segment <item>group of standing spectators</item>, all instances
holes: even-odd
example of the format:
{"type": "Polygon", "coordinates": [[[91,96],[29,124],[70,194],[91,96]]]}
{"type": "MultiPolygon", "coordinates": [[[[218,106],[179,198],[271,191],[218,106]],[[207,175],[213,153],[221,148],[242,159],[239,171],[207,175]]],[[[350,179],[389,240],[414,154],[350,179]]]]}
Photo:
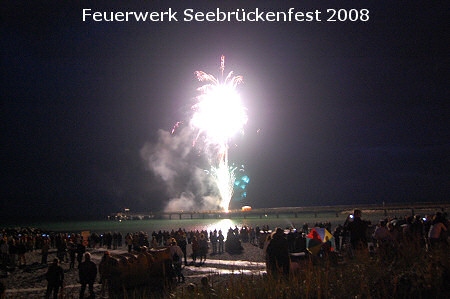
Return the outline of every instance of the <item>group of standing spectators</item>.
{"type": "Polygon", "coordinates": [[[361,219],[361,212],[356,209],[354,214],[348,217],[344,225],[336,227],[334,234],[336,243],[337,250],[343,250],[349,248],[346,244],[349,239],[351,250],[367,248],[370,254],[377,257],[382,260],[392,260],[402,248],[416,249],[428,251],[447,249],[449,245],[448,232],[450,224],[446,213],[439,211],[432,215],[428,215],[422,216],[418,214],[406,216],[402,218],[389,218],[381,219],[376,225],[372,225],[368,222],[361,219]]]}
{"type": "MultiPolygon", "coordinates": [[[[59,262],[70,262],[70,269],[75,269],[75,260],[77,263],[81,288],[79,298],[83,298],[87,286],[93,295],[93,284],[97,275],[97,266],[91,260],[90,254],[86,252],[86,246],[95,247],[105,247],[109,249],[116,249],[125,244],[129,252],[139,250],[143,247],[152,247],[169,246],[176,278],[178,282],[184,282],[185,278],[182,273],[182,264],[187,265],[191,264],[202,265],[206,260],[211,245],[212,255],[223,253],[232,247],[232,243],[236,242],[241,249],[240,242],[248,242],[256,244],[260,238],[265,240],[263,247],[265,254],[268,273],[272,275],[288,275],[290,271],[290,254],[297,249],[297,240],[304,239],[309,230],[306,223],[299,232],[292,230],[287,234],[282,228],[276,228],[273,233],[269,233],[268,227],[258,228],[245,227],[229,229],[226,239],[221,230],[205,231],[186,231],[181,229],[148,234],[143,232],[127,233],[124,239],[120,233],[91,234],[88,240],[84,240],[80,234],[48,234],[41,232],[30,232],[26,231],[14,232],[1,231],[0,246],[1,257],[0,265],[13,267],[26,265],[26,252],[39,249],[42,253],[41,265],[47,263],[50,248],[56,248],[56,257],[49,266],[46,276],[48,283],[46,299],[52,294],[56,299],[59,290],[63,287],[64,273],[59,262]],[[188,243],[192,245],[192,262],[188,264],[187,248],[188,243]]],[[[413,215],[402,218],[382,219],[375,226],[363,219],[361,210],[355,209],[352,214],[348,216],[344,224],[336,227],[333,233],[334,239],[334,249],[338,252],[346,248],[353,250],[369,249],[385,257],[395,252],[401,242],[410,241],[427,250],[448,248],[448,237],[449,221],[445,212],[438,212],[430,216],[413,215]]],[[[306,243],[301,243],[302,247],[306,247],[306,243]]],[[[331,226],[326,228],[331,231],[331,226]]]]}
{"type": "Polygon", "coordinates": [[[3,233],[0,239],[0,255],[1,253],[0,261],[0,265],[4,267],[17,267],[15,266],[24,267],[27,265],[26,254],[28,252],[34,250],[36,241],[32,236],[25,235],[19,234],[12,234],[8,235],[3,233]]]}
{"type": "MultiPolygon", "coordinates": [[[[94,283],[96,279],[97,275],[97,265],[91,260],[91,256],[88,252],[84,254],[84,261],[81,262],[78,267],[79,275],[79,279],[81,286],[79,296],[80,299],[84,298],[86,288],[88,285],[90,299],[95,297],[94,290],[94,283]]],[[[55,258],[52,263],[48,268],[46,275],[47,284],[46,297],[48,299],[53,293],[53,299],[57,299],[60,292],[64,286],[64,272],[62,267],[60,266],[58,258],[55,258]]]]}
{"type": "MultiPolygon", "coordinates": [[[[347,253],[352,257],[355,250],[368,250],[369,254],[378,254],[378,257],[382,259],[391,256],[395,256],[396,252],[401,246],[401,244],[408,244],[408,246],[416,246],[428,251],[441,249],[448,250],[449,246],[448,238],[449,222],[447,218],[447,214],[443,212],[437,212],[433,215],[423,217],[419,215],[409,216],[399,219],[397,218],[380,220],[376,226],[372,225],[371,222],[363,219],[361,210],[355,209],[352,214],[348,216],[344,224],[336,226],[333,233],[334,241],[334,250],[336,254],[347,253]]],[[[291,253],[296,252],[297,248],[292,248],[289,239],[296,235],[291,231],[287,232],[280,228],[276,228],[274,232],[267,235],[263,248],[265,253],[266,261],[266,266],[269,274],[274,276],[282,274],[288,275],[290,266],[290,257],[291,253]]],[[[299,234],[294,239],[305,239],[305,235],[309,230],[306,224],[302,229],[303,234],[299,234]]],[[[306,242],[303,242],[300,251],[308,252],[306,246],[306,242]]],[[[327,248],[330,242],[324,242],[322,246],[327,248]]]]}
{"type": "Polygon", "coordinates": [[[267,237],[267,241],[265,246],[266,258],[266,265],[268,273],[275,277],[281,273],[285,276],[289,275],[290,267],[290,263],[289,248],[287,239],[284,233],[284,230],[280,228],[276,228],[274,233],[267,237]]]}

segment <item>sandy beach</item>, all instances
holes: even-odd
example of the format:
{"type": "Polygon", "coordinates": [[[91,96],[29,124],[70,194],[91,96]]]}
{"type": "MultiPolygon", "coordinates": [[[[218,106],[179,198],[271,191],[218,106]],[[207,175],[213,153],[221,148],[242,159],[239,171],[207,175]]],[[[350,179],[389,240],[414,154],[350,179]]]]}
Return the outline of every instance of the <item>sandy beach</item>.
{"type": "MultiPolygon", "coordinates": [[[[241,254],[237,254],[231,255],[226,252],[222,254],[213,255],[209,254],[205,263],[201,265],[192,265],[184,266],[183,273],[186,278],[186,282],[177,286],[184,287],[190,283],[199,284],[201,277],[208,276],[213,284],[217,282],[221,275],[242,274],[261,274],[265,273],[265,268],[263,250],[256,246],[249,243],[241,243],[244,249],[241,254]]],[[[44,298],[47,284],[45,277],[47,269],[46,265],[40,265],[41,257],[40,250],[26,253],[27,266],[5,273],[6,277],[2,277],[1,282],[6,286],[6,298],[44,298]]],[[[78,269],[69,269],[69,262],[62,262],[61,265],[64,270],[64,298],[78,298],[79,294],[80,286],[78,278],[78,269]]],[[[88,248],[87,252],[91,252],[92,260],[98,265],[107,248],[98,248],[96,249],[88,248]]],[[[113,254],[118,254],[127,252],[125,246],[116,250],[108,250],[113,254]]],[[[48,258],[49,264],[56,256],[56,250],[50,250],[48,258]]],[[[101,284],[95,283],[95,289],[96,297],[100,299],[100,294],[101,284]]],[[[187,252],[188,258],[191,253],[191,245],[187,245],[187,252]]],[[[192,261],[189,257],[188,263],[192,261]]]]}

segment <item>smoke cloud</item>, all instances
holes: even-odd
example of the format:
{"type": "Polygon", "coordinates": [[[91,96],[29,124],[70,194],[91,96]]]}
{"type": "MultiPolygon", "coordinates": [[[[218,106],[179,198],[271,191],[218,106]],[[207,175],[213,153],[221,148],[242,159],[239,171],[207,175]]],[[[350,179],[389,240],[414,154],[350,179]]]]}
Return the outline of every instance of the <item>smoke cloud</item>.
{"type": "Polygon", "coordinates": [[[185,210],[189,211],[204,210],[214,210],[219,208],[220,204],[220,197],[218,194],[217,188],[211,176],[208,171],[201,167],[205,158],[191,145],[194,138],[192,130],[187,127],[183,127],[174,134],[161,129],[158,132],[158,139],[156,143],[146,143],[140,151],[141,156],[144,160],[148,169],[163,180],[166,186],[169,199],[164,211],[172,211],[185,210]]]}

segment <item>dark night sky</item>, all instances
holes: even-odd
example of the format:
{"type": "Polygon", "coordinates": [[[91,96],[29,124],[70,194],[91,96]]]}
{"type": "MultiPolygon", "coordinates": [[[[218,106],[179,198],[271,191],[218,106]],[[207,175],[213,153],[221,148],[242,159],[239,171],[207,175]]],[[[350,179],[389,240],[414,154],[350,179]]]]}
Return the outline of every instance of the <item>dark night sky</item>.
{"type": "Polygon", "coordinates": [[[244,83],[238,87],[249,113],[245,136],[239,140],[239,150],[230,153],[231,157],[244,163],[251,180],[248,191],[248,200],[253,207],[361,204],[388,202],[448,201],[450,193],[449,60],[448,1],[433,1],[422,5],[420,1],[121,1],[85,1],[66,5],[59,1],[6,1],[1,7],[1,115],[2,135],[1,218],[6,219],[59,219],[98,218],[125,207],[138,211],[162,210],[170,197],[161,178],[149,170],[140,153],[145,144],[157,144],[159,129],[170,131],[174,123],[182,118],[199,84],[194,75],[196,69],[217,75],[221,54],[226,55],[226,69],[244,76],[244,83]],[[305,11],[328,8],[368,8],[371,14],[368,22],[217,23],[183,22],[138,23],[82,21],[82,8],[104,11],[160,11],[169,8],[179,11],[192,7],[202,11],[239,8],[269,10],[284,10],[290,7],[305,11]]]}

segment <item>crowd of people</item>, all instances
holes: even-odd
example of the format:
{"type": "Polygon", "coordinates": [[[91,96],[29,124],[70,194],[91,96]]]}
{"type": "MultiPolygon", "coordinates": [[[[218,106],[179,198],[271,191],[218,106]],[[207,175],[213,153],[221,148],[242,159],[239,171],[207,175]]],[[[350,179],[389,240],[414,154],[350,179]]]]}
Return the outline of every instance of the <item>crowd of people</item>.
{"type": "Polygon", "coordinates": [[[428,215],[422,216],[418,214],[401,218],[388,219],[388,218],[380,220],[376,225],[368,243],[369,251],[372,255],[377,255],[380,261],[389,261],[394,259],[400,251],[406,248],[409,250],[423,250],[432,252],[438,250],[448,250],[449,246],[448,238],[449,236],[448,231],[450,223],[447,218],[447,214],[443,212],[437,212],[433,215],[428,215]]]}
{"type": "MultiPolygon", "coordinates": [[[[137,251],[147,248],[169,247],[174,273],[174,279],[180,283],[185,282],[182,264],[200,266],[206,262],[208,255],[217,255],[225,253],[236,254],[243,250],[241,242],[254,244],[265,251],[267,271],[270,275],[289,275],[291,253],[303,252],[310,254],[307,244],[308,234],[311,230],[306,223],[298,230],[292,227],[275,228],[272,232],[268,226],[254,227],[247,226],[230,228],[226,235],[220,230],[186,231],[182,229],[167,231],[154,231],[150,234],[143,232],[128,233],[124,236],[120,233],[107,232],[103,234],[92,233],[88,237],[77,233],[49,233],[36,229],[27,228],[0,231],[0,268],[5,269],[27,266],[27,252],[40,249],[42,257],[41,265],[49,268],[46,275],[48,283],[46,297],[57,297],[58,291],[64,280],[64,273],[61,269],[60,262],[68,262],[71,270],[77,268],[79,272],[80,290],[80,299],[84,296],[87,287],[90,294],[93,295],[93,284],[99,271],[102,280],[101,265],[109,251],[124,248],[129,252],[137,251]],[[107,250],[97,272],[97,266],[91,259],[87,248],[103,248],[107,250]],[[56,250],[56,256],[48,266],[47,262],[50,249],[56,250]],[[187,245],[191,245],[191,255],[187,256],[187,245]]],[[[324,242],[322,252],[333,250],[338,253],[347,250],[366,250],[383,258],[395,255],[396,248],[403,242],[409,242],[430,251],[439,248],[448,248],[448,237],[449,221],[445,212],[438,212],[430,216],[413,215],[400,218],[386,218],[373,225],[363,219],[361,211],[357,209],[341,224],[337,225],[332,232],[330,223],[315,223],[313,227],[321,227],[332,233],[334,243],[324,242]]]]}
{"type": "MultiPolygon", "coordinates": [[[[239,227],[230,228],[225,235],[221,230],[205,231],[187,231],[182,229],[167,231],[154,231],[150,234],[143,232],[128,233],[124,236],[119,232],[91,233],[87,238],[78,233],[50,233],[32,228],[25,228],[10,230],[4,229],[0,231],[0,266],[26,267],[26,253],[35,250],[40,250],[42,254],[42,264],[46,264],[49,250],[56,249],[58,260],[70,262],[71,268],[75,268],[75,262],[80,264],[87,247],[114,250],[126,246],[128,251],[137,251],[144,246],[148,248],[154,248],[169,245],[174,238],[183,252],[183,260],[185,265],[189,264],[186,254],[186,246],[191,243],[194,251],[190,257],[192,262],[204,263],[210,245],[211,255],[221,254],[226,251],[230,253],[239,252],[240,248],[240,242],[248,242],[263,248],[267,235],[273,233],[268,226],[256,227],[245,226],[239,227]]],[[[333,233],[334,241],[334,248],[339,251],[348,243],[354,250],[358,247],[366,247],[371,243],[378,245],[392,241],[400,241],[406,238],[419,240],[421,244],[428,249],[447,245],[449,222],[446,212],[437,212],[433,215],[413,215],[400,218],[384,218],[374,225],[369,221],[363,220],[361,211],[356,209],[353,214],[349,215],[343,224],[338,224],[332,232],[330,222],[316,223],[312,227],[322,227],[333,233]]],[[[289,226],[282,230],[287,241],[288,252],[296,252],[305,250],[306,245],[304,241],[310,229],[306,222],[299,230],[289,226]]]]}
{"type": "MultiPolygon", "coordinates": [[[[407,216],[400,218],[396,217],[383,219],[374,225],[369,221],[363,219],[361,210],[355,209],[353,213],[349,215],[344,223],[337,225],[332,232],[329,223],[317,223],[313,226],[326,229],[333,237],[325,236],[321,242],[320,249],[312,251],[308,245],[315,236],[311,234],[307,224],[304,224],[300,231],[290,228],[276,228],[274,232],[266,235],[263,247],[265,253],[267,272],[272,275],[288,275],[290,271],[292,253],[302,252],[317,257],[334,257],[332,261],[337,262],[338,257],[344,254],[352,259],[356,250],[367,250],[371,256],[375,256],[381,261],[391,261],[402,248],[414,246],[419,249],[430,251],[442,249],[447,251],[449,247],[449,236],[448,231],[450,223],[445,212],[437,212],[433,215],[422,216],[418,215],[407,216]]],[[[311,231],[317,235],[317,231],[311,231]]]]}
{"type": "Polygon", "coordinates": [[[355,210],[353,214],[348,217],[343,226],[338,225],[333,232],[338,250],[343,248],[347,239],[349,241],[352,249],[367,248],[371,246],[383,252],[389,248],[395,248],[399,243],[406,242],[410,245],[414,244],[427,250],[431,250],[448,246],[448,231],[450,223],[447,217],[447,213],[439,211],[432,215],[428,215],[422,216],[418,214],[405,216],[400,218],[396,217],[380,219],[377,224],[373,225],[369,222],[362,219],[362,214],[360,210],[355,210]]]}

